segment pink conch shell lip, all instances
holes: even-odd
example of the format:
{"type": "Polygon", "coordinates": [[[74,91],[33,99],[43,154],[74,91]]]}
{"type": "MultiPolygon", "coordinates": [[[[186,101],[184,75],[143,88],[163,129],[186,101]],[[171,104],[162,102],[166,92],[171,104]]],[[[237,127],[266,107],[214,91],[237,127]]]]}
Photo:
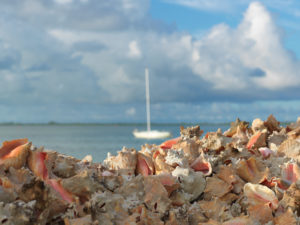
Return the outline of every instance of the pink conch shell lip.
{"type": "Polygon", "coordinates": [[[138,159],[138,163],[137,166],[138,170],[143,176],[147,176],[152,174],[152,173],[149,167],[144,159],[138,159]]]}
{"type": "Polygon", "coordinates": [[[35,175],[43,180],[47,180],[48,178],[49,177],[47,168],[45,164],[45,161],[47,157],[47,153],[45,152],[31,152],[28,163],[29,167],[35,175]]]}
{"type": "Polygon", "coordinates": [[[63,188],[59,180],[53,179],[48,179],[46,182],[57,192],[58,192],[60,196],[61,196],[63,200],[67,201],[69,203],[73,202],[74,200],[71,194],[63,188]]]}
{"type": "Polygon", "coordinates": [[[205,176],[209,176],[212,172],[212,169],[211,164],[204,159],[203,155],[200,155],[191,165],[190,167],[195,171],[199,171],[203,173],[205,176]]]}
{"type": "Polygon", "coordinates": [[[160,145],[161,148],[165,150],[166,149],[171,149],[174,144],[178,143],[181,139],[181,137],[176,137],[178,138],[171,139],[164,142],[160,145]]]}
{"type": "Polygon", "coordinates": [[[263,136],[263,133],[259,131],[253,135],[252,136],[248,142],[246,147],[247,147],[248,150],[251,150],[253,148],[260,137],[262,134],[263,136]]]}
{"type": "Polygon", "coordinates": [[[298,166],[296,165],[298,164],[292,163],[288,163],[282,170],[282,176],[283,180],[287,181],[291,183],[293,183],[297,181],[299,179],[300,175],[300,170],[298,166]]]}
{"type": "Polygon", "coordinates": [[[151,157],[149,157],[141,153],[138,153],[137,159],[137,163],[136,172],[142,174],[144,176],[146,176],[154,174],[154,168],[153,163],[151,157]]]}
{"type": "Polygon", "coordinates": [[[264,160],[265,159],[266,159],[271,156],[274,152],[270,149],[266,147],[261,147],[260,149],[259,147],[259,152],[260,152],[264,160]]]}

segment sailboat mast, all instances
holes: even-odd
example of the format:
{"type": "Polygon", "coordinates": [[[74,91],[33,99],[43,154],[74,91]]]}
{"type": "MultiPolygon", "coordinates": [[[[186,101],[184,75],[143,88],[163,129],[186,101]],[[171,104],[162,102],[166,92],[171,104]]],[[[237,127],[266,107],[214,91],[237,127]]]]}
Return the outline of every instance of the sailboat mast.
{"type": "Polygon", "coordinates": [[[151,130],[150,119],[150,101],[149,84],[149,73],[148,68],[145,68],[145,77],[146,93],[146,105],[147,121],[147,131],[150,131],[151,130]]]}

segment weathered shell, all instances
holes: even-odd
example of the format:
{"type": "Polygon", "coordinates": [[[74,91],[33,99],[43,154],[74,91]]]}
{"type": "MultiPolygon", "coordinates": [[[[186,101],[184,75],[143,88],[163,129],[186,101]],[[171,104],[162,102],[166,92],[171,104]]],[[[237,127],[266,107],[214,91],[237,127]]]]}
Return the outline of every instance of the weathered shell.
{"type": "Polygon", "coordinates": [[[169,209],[171,202],[168,196],[168,193],[161,182],[157,177],[153,176],[149,176],[144,178],[144,186],[145,196],[144,201],[147,206],[147,208],[151,210],[152,211],[156,211],[162,214],[163,215],[165,211],[169,209]]]}
{"type": "Polygon", "coordinates": [[[170,174],[164,173],[161,174],[157,176],[161,183],[164,187],[168,193],[168,196],[170,196],[173,191],[177,190],[180,186],[180,184],[178,183],[176,178],[170,174]]]}
{"type": "Polygon", "coordinates": [[[151,224],[164,225],[164,222],[160,219],[160,215],[147,209],[144,205],[141,205],[139,206],[133,210],[133,214],[125,219],[122,224],[123,225],[142,225],[151,224]]]}
{"type": "Polygon", "coordinates": [[[144,177],[141,175],[139,175],[135,177],[126,182],[121,186],[114,191],[116,193],[122,195],[125,200],[123,205],[125,209],[131,210],[144,202],[144,197],[145,193],[144,188],[144,177]]]}
{"type": "Polygon", "coordinates": [[[269,203],[264,203],[266,204],[262,204],[252,205],[248,207],[248,212],[250,216],[251,219],[261,224],[265,224],[273,220],[272,210],[269,205],[269,203]]]}
{"type": "Polygon", "coordinates": [[[268,138],[268,147],[272,150],[277,152],[278,148],[282,142],[286,140],[287,139],[287,135],[286,134],[281,132],[279,133],[275,131],[275,132],[272,133],[268,138]]]}
{"type": "Polygon", "coordinates": [[[240,216],[242,217],[236,217],[227,221],[222,223],[222,225],[254,225],[254,222],[252,221],[251,220],[249,217],[245,216],[240,216]]]}
{"type": "Polygon", "coordinates": [[[233,186],[224,181],[220,179],[215,176],[211,177],[208,177],[206,180],[207,183],[204,191],[205,195],[204,198],[206,199],[210,199],[213,197],[222,197],[233,189],[233,186]]]}
{"type": "Polygon", "coordinates": [[[51,154],[48,153],[48,159],[49,161],[53,161],[52,166],[52,172],[57,176],[63,178],[68,178],[75,175],[77,171],[79,168],[79,162],[81,161],[73,157],[64,155],[62,154],[55,154],[55,156],[51,154]]]}
{"type": "Polygon", "coordinates": [[[165,162],[165,159],[163,155],[159,153],[155,156],[154,160],[155,172],[156,176],[157,175],[161,173],[169,173],[173,171],[174,169],[174,168],[165,162]]]}
{"type": "Polygon", "coordinates": [[[86,215],[86,216],[79,218],[71,219],[65,218],[64,221],[65,225],[93,225],[93,221],[91,215],[86,215]]]}
{"type": "Polygon", "coordinates": [[[188,218],[188,222],[189,220],[190,225],[198,225],[199,223],[207,221],[207,219],[203,213],[203,211],[200,207],[199,203],[198,202],[194,202],[189,208],[187,212],[188,218]]]}
{"type": "Polygon", "coordinates": [[[255,183],[259,183],[263,181],[263,180],[267,178],[268,171],[266,167],[265,170],[260,170],[257,164],[257,162],[255,158],[253,157],[251,157],[247,160],[242,160],[238,163],[236,171],[237,171],[237,175],[238,175],[243,179],[248,182],[255,183]]]}
{"type": "Polygon", "coordinates": [[[188,167],[188,159],[185,157],[184,152],[182,149],[169,149],[168,151],[167,149],[167,154],[165,158],[165,162],[169,165],[173,167],[179,166],[182,167],[188,167]]]}
{"type": "Polygon", "coordinates": [[[135,149],[128,149],[124,147],[122,150],[123,151],[119,151],[117,156],[110,156],[106,159],[103,162],[105,166],[112,170],[116,170],[117,171],[121,174],[130,175],[134,175],[136,169],[137,159],[137,153],[135,149]]]}
{"type": "Polygon", "coordinates": [[[231,123],[231,127],[226,131],[225,130],[224,135],[228,137],[232,137],[237,131],[237,128],[240,127],[241,129],[242,130],[246,130],[248,128],[249,124],[248,122],[244,121],[240,121],[239,117],[238,119],[237,117],[236,121],[231,123]]]}
{"type": "Polygon", "coordinates": [[[214,200],[208,201],[203,201],[203,200],[198,203],[203,212],[206,217],[212,219],[216,220],[220,220],[220,217],[223,217],[223,213],[224,214],[226,210],[227,212],[226,205],[227,204],[225,204],[217,199],[217,198],[212,199],[214,200]]]}
{"type": "MultiPolygon", "coordinates": [[[[294,183],[284,192],[283,197],[280,202],[280,207],[281,205],[284,209],[291,208],[294,212],[296,209],[298,210],[300,199],[300,189],[297,187],[296,183],[294,183]]],[[[299,213],[299,212],[300,211],[296,212],[299,213]]]]}
{"type": "Polygon", "coordinates": [[[278,154],[283,155],[284,155],[291,158],[298,159],[300,155],[300,139],[288,139],[283,142],[282,143],[278,148],[278,154]]]}
{"type": "Polygon", "coordinates": [[[279,215],[274,218],[274,224],[277,225],[284,225],[288,224],[291,225],[295,225],[297,224],[297,220],[296,220],[295,216],[292,211],[291,208],[288,208],[285,212],[279,215]]]}
{"type": "Polygon", "coordinates": [[[173,176],[177,177],[183,191],[189,195],[186,195],[186,200],[191,201],[197,198],[204,191],[206,184],[205,178],[201,172],[195,172],[187,168],[183,168],[177,167],[176,168],[172,173],[173,176]]]}
{"type": "Polygon", "coordinates": [[[28,152],[31,146],[31,142],[30,141],[29,143],[27,139],[18,139],[10,141],[5,141],[0,149],[0,166],[4,168],[6,171],[9,167],[13,167],[17,169],[21,168],[25,163],[27,159],[28,152]]]}
{"type": "Polygon", "coordinates": [[[219,172],[217,174],[218,178],[222,179],[222,180],[231,185],[237,183],[238,179],[233,168],[232,168],[231,164],[227,166],[222,165],[221,167],[220,165],[219,172]]]}
{"type": "Polygon", "coordinates": [[[200,130],[200,126],[198,125],[196,126],[194,126],[185,128],[182,126],[180,127],[180,131],[181,137],[183,137],[185,139],[195,138],[199,138],[203,133],[203,130],[200,130]]]}
{"type": "Polygon", "coordinates": [[[128,216],[127,210],[123,207],[124,203],[124,198],[119,194],[114,194],[110,192],[105,192],[101,193],[94,193],[91,199],[91,206],[92,214],[93,218],[97,219],[100,225],[104,225],[123,224],[124,221],[128,216]]]}
{"type": "Polygon", "coordinates": [[[84,201],[90,198],[91,194],[98,191],[103,191],[104,189],[102,185],[100,184],[100,180],[97,180],[97,177],[90,173],[86,169],[78,174],[72,177],[64,179],[61,180],[61,184],[65,190],[69,191],[68,192],[80,197],[80,199],[84,201]]]}
{"type": "Polygon", "coordinates": [[[188,139],[183,141],[176,143],[178,144],[174,144],[172,148],[177,149],[182,149],[186,158],[190,161],[189,162],[193,160],[199,156],[200,151],[202,143],[198,140],[190,139],[188,139]]]}
{"type": "Polygon", "coordinates": [[[252,128],[253,133],[256,133],[258,131],[263,131],[265,128],[266,130],[266,128],[263,121],[260,119],[258,118],[253,120],[251,128],[252,128]]]}
{"type": "Polygon", "coordinates": [[[206,136],[202,139],[203,143],[202,147],[211,150],[215,151],[225,149],[226,145],[230,143],[231,143],[232,139],[221,134],[221,133],[216,132],[213,132],[206,134],[206,136]]]}
{"type": "Polygon", "coordinates": [[[280,126],[280,122],[277,121],[275,117],[271,114],[264,123],[264,124],[267,128],[270,133],[274,132],[275,131],[279,131],[280,129],[279,124],[280,126]]]}
{"type": "Polygon", "coordinates": [[[2,185],[2,181],[0,178],[0,184],[1,182],[0,189],[0,202],[9,203],[17,199],[18,196],[16,192],[11,188],[6,188],[2,185]]]}
{"type": "Polygon", "coordinates": [[[34,208],[35,206],[35,201],[28,202],[26,203],[22,201],[19,200],[12,203],[5,204],[2,202],[0,202],[0,219],[1,223],[5,224],[14,225],[27,225],[31,224],[35,217],[35,213],[36,213],[34,208]]]}

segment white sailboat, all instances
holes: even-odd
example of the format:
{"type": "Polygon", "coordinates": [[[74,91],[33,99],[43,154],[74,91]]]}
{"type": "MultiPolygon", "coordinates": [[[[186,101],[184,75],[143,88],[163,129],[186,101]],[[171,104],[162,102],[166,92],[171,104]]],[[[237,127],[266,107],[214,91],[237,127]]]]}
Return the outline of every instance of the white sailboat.
{"type": "Polygon", "coordinates": [[[133,134],[136,138],[151,139],[163,139],[171,136],[171,133],[167,131],[165,131],[151,130],[150,117],[150,102],[149,83],[149,72],[147,67],[145,70],[145,76],[146,94],[146,104],[147,122],[147,130],[145,131],[141,131],[135,130],[134,129],[133,134]]]}

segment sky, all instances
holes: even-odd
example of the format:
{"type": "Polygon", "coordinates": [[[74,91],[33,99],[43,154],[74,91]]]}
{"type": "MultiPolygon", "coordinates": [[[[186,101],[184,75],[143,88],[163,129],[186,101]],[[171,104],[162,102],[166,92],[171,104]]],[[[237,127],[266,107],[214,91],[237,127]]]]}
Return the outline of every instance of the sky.
{"type": "Polygon", "coordinates": [[[272,113],[280,121],[295,121],[300,114],[300,0],[264,0],[260,1],[240,0],[54,0],[1,0],[0,5],[0,122],[44,123],[49,121],[66,122],[110,123],[115,122],[142,122],[146,121],[144,69],[148,66],[150,76],[151,118],[153,122],[224,122],[233,121],[236,117],[250,121],[258,117],[265,119],[272,113]]]}

